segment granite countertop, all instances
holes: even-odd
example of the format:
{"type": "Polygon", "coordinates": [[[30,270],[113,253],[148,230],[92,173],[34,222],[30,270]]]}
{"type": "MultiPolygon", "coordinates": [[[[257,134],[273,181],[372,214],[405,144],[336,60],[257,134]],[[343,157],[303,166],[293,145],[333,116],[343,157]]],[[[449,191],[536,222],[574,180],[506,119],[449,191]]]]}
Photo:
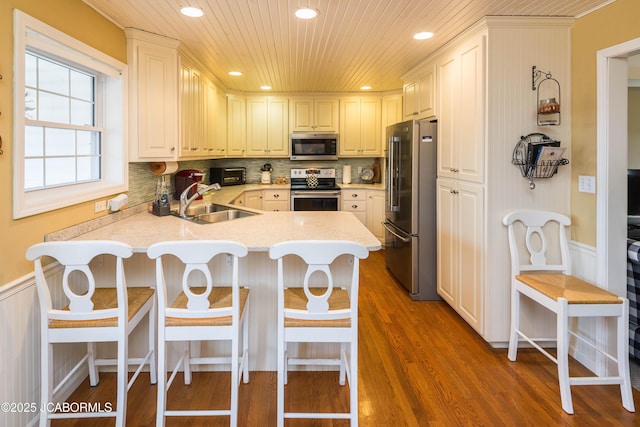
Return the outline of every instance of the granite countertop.
{"type": "MultiPolygon", "coordinates": [[[[381,245],[378,239],[350,212],[341,211],[337,212],[276,212],[256,211],[258,215],[210,224],[198,224],[169,215],[161,217],[151,214],[146,204],[144,204],[86,222],[45,236],[45,241],[62,240],[113,240],[126,243],[133,247],[135,252],[145,252],[147,247],[160,241],[206,239],[239,241],[247,246],[250,251],[268,251],[269,247],[278,242],[289,240],[315,239],[319,240],[340,239],[356,241],[366,246],[370,250],[379,250],[381,245]]],[[[264,189],[289,190],[289,184],[246,184],[242,185],[224,187],[219,191],[209,192],[204,200],[194,201],[193,206],[204,203],[229,204],[245,192],[264,189]]],[[[361,188],[384,189],[383,184],[341,184],[341,188],[361,188]]],[[[177,201],[172,201],[172,209],[177,209],[177,201]]]]}

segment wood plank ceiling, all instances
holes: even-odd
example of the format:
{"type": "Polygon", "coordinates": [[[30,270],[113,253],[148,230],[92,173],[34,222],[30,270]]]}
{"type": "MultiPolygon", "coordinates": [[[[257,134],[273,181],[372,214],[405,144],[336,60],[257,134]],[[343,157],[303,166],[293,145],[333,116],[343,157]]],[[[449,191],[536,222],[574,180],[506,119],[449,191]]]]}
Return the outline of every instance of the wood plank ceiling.
{"type": "Polygon", "coordinates": [[[301,92],[310,93],[359,91],[361,86],[368,85],[375,91],[397,90],[402,87],[401,76],[438,48],[484,16],[579,16],[613,1],[611,0],[313,0],[82,0],[123,28],[133,27],[180,40],[185,51],[199,60],[229,91],[259,92],[261,85],[270,85],[273,92],[301,92]],[[293,13],[300,5],[319,10],[318,16],[311,20],[298,20],[293,13]],[[187,5],[199,7],[205,12],[203,17],[191,18],[181,15],[179,9],[187,5]],[[431,40],[416,41],[411,37],[419,31],[429,31],[436,34],[431,40]],[[233,78],[227,73],[232,70],[240,70],[244,75],[233,78]]]}

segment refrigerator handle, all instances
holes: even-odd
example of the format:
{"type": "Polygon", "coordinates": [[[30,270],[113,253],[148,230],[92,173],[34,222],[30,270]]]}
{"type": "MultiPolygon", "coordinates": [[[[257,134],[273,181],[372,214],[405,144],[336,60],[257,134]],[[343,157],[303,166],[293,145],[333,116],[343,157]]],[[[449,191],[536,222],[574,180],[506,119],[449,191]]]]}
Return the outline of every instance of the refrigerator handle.
{"type": "Polygon", "coordinates": [[[383,222],[382,223],[383,227],[390,233],[402,241],[402,242],[407,243],[411,241],[410,237],[403,236],[397,233],[392,229],[389,226],[389,222],[385,221],[383,222]]]}
{"type": "Polygon", "coordinates": [[[387,196],[388,203],[387,208],[388,211],[398,211],[398,198],[397,194],[398,188],[399,167],[397,155],[398,147],[400,140],[399,136],[391,136],[389,139],[389,167],[387,173],[388,173],[387,188],[388,193],[387,196]]]}

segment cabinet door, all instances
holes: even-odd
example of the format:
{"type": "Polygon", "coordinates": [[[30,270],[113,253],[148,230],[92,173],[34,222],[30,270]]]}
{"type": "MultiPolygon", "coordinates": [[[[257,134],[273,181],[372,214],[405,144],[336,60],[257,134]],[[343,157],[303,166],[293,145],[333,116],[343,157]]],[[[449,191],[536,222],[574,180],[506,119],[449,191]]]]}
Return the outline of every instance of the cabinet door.
{"type": "Polygon", "coordinates": [[[203,114],[202,77],[198,69],[189,61],[181,57],[180,95],[180,125],[181,129],[180,148],[180,157],[192,157],[201,155],[203,140],[203,114]]]}
{"type": "Polygon", "coordinates": [[[314,126],[313,130],[319,132],[338,132],[338,121],[339,113],[338,98],[316,98],[314,101],[314,126]]]}
{"type": "Polygon", "coordinates": [[[290,152],[289,143],[289,127],[288,122],[289,118],[288,107],[288,99],[284,98],[270,98],[268,101],[268,156],[288,157],[290,152]]]}
{"type": "Polygon", "coordinates": [[[218,91],[214,84],[209,80],[205,78],[203,82],[203,136],[202,155],[206,157],[220,157],[225,155],[226,145],[226,140],[222,140],[217,137],[220,133],[219,128],[221,125],[219,107],[219,100],[218,91]]]}
{"type": "Polygon", "coordinates": [[[268,107],[266,98],[249,98],[246,100],[247,134],[247,141],[246,156],[266,156],[268,151],[268,107]]]}
{"type": "Polygon", "coordinates": [[[457,199],[455,196],[456,186],[454,181],[437,179],[437,292],[446,302],[454,308],[456,304],[457,262],[457,254],[456,250],[458,238],[457,233],[457,207],[456,203],[457,199]]]}
{"type": "Polygon", "coordinates": [[[439,86],[438,100],[439,106],[437,159],[438,177],[456,177],[455,170],[455,159],[457,156],[457,149],[454,142],[455,132],[455,123],[454,125],[456,100],[457,63],[454,57],[448,57],[437,65],[439,86]]]}
{"type": "Polygon", "coordinates": [[[436,75],[434,66],[431,65],[427,67],[426,66],[427,72],[420,78],[418,92],[418,114],[419,118],[426,118],[436,116],[436,75]]]}
{"type": "Polygon", "coordinates": [[[290,102],[291,113],[291,132],[310,132],[314,130],[315,123],[314,118],[314,102],[312,98],[306,98],[300,99],[296,98],[292,98],[290,102]]]}
{"type": "Polygon", "coordinates": [[[482,186],[474,184],[460,182],[458,186],[458,193],[454,195],[457,199],[457,237],[458,241],[457,256],[457,281],[458,285],[457,308],[458,313],[479,333],[483,334],[483,254],[484,250],[483,237],[484,211],[483,207],[484,199],[482,186]]]}
{"type": "Polygon", "coordinates": [[[416,89],[417,81],[415,81],[404,85],[403,89],[404,109],[404,116],[405,120],[415,119],[419,113],[419,109],[417,101],[418,94],[416,89]]]}
{"type": "Polygon", "coordinates": [[[484,107],[483,103],[484,95],[484,36],[472,38],[469,43],[462,47],[459,59],[459,84],[458,106],[456,110],[455,126],[456,132],[455,141],[458,146],[457,155],[457,163],[455,167],[459,179],[476,182],[484,182],[484,107]]]}
{"type": "Polygon", "coordinates": [[[248,191],[244,193],[244,206],[248,208],[262,210],[262,190],[256,190],[254,191],[248,191]]]}
{"type": "Polygon", "coordinates": [[[367,228],[382,242],[384,242],[385,235],[385,231],[382,223],[385,217],[385,190],[368,190],[367,213],[367,228]]]}
{"type": "Polygon", "coordinates": [[[340,99],[340,130],[339,153],[342,156],[358,156],[360,153],[361,129],[360,104],[360,99],[340,99]]]}
{"type": "Polygon", "coordinates": [[[367,157],[375,157],[380,156],[382,144],[381,133],[381,102],[379,98],[372,99],[362,99],[360,106],[361,110],[361,132],[360,155],[367,157]]]}
{"type": "Polygon", "coordinates": [[[241,97],[233,95],[227,95],[227,155],[233,157],[240,157],[244,156],[246,147],[246,117],[245,100],[241,97]]]}
{"type": "Polygon", "coordinates": [[[178,83],[178,66],[177,53],[175,49],[151,44],[142,43],[135,40],[129,40],[130,48],[129,61],[135,81],[130,84],[131,93],[130,106],[130,161],[176,160],[178,155],[177,145],[178,139],[178,100],[176,87],[178,83]]]}

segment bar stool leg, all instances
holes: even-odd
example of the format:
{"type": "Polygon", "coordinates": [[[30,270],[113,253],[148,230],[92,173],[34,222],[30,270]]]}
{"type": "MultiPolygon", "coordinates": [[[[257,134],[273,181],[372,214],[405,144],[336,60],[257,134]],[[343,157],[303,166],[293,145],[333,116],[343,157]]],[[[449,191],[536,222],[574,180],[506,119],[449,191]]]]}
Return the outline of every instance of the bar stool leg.
{"type": "Polygon", "coordinates": [[[629,333],[628,325],[626,320],[629,316],[629,301],[625,298],[623,302],[623,314],[617,318],[617,324],[618,336],[617,344],[618,374],[622,379],[620,386],[623,404],[624,408],[631,412],[635,412],[628,361],[629,355],[628,351],[629,333]]]}
{"type": "Polygon", "coordinates": [[[123,327],[123,336],[118,344],[117,367],[117,396],[116,419],[116,427],[122,427],[126,425],[127,399],[128,373],[128,337],[123,327]]]}
{"type": "Polygon", "coordinates": [[[508,355],[508,359],[515,362],[517,357],[518,343],[519,340],[517,331],[519,330],[520,312],[519,313],[520,303],[520,292],[516,290],[514,285],[512,285],[513,289],[512,290],[511,315],[511,326],[510,334],[508,355]]]}
{"type": "Polygon", "coordinates": [[[568,414],[573,414],[573,409],[570,385],[568,362],[568,303],[566,299],[558,298],[557,329],[557,359],[559,383],[562,407],[568,414]]]}

